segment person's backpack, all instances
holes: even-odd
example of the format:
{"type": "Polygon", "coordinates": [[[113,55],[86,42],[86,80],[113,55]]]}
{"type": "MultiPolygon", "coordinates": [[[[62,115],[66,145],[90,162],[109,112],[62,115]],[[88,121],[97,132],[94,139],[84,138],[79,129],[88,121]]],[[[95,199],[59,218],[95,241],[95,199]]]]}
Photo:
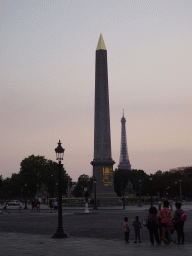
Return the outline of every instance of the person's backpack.
{"type": "Polygon", "coordinates": [[[145,218],[141,220],[143,226],[148,227],[148,216],[146,217],[145,218]]]}
{"type": "Polygon", "coordinates": [[[183,210],[182,209],[178,209],[181,213],[182,214],[181,217],[178,218],[182,221],[186,221],[187,220],[187,216],[183,210]]]}

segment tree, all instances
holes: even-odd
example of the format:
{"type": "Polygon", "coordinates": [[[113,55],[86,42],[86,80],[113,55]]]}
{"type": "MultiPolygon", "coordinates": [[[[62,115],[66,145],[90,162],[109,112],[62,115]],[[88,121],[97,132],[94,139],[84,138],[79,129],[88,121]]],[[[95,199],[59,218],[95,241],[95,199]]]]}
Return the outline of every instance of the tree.
{"type": "Polygon", "coordinates": [[[79,176],[77,183],[72,193],[73,193],[74,197],[80,197],[84,196],[84,188],[87,188],[87,193],[88,191],[89,195],[92,193],[93,187],[93,177],[89,177],[88,175],[83,174],[79,176]]]}
{"type": "Polygon", "coordinates": [[[0,197],[2,197],[2,184],[3,180],[2,175],[0,175],[0,197]]]}
{"type": "Polygon", "coordinates": [[[123,190],[125,189],[127,184],[130,179],[130,170],[120,170],[116,169],[114,173],[114,189],[118,197],[121,197],[122,195],[123,190]]]}
{"type": "MultiPolygon", "coordinates": [[[[122,192],[125,190],[127,185],[129,181],[131,182],[133,186],[133,190],[137,191],[139,187],[139,183],[138,180],[142,180],[141,181],[148,175],[142,170],[138,170],[134,169],[132,170],[116,169],[114,173],[114,189],[118,197],[120,197],[122,196],[122,192]]],[[[142,190],[144,190],[144,187],[141,186],[142,190]]]]}
{"type": "MultiPolygon", "coordinates": [[[[50,197],[57,197],[57,187],[56,183],[58,182],[58,165],[57,163],[47,159],[43,156],[36,156],[32,155],[22,160],[20,164],[20,170],[18,174],[12,174],[11,178],[7,178],[3,180],[2,189],[2,197],[6,199],[34,198],[37,192],[37,191],[42,191],[43,189],[46,194],[46,190],[49,193],[50,197]]],[[[64,168],[62,170],[62,191],[63,195],[67,195],[68,183],[71,188],[72,185],[71,178],[66,172],[64,168]]]]}
{"type": "MultiPolygon", "coordinates": [[[[26,182],[28,191],[30,191],[30,196],[31,194],[32,198],[37,191],[37,187],[38,187],[39,191],[43,185],[47,190],[47,191],[50,195],[52,197],[57,195],[57,185],[56,185],[58,181],[58,165],[57,163],[50,160],[45,159],[43,156],[36,156],[32,155],[23,160],[20,165],[21,166],[20,173],[21,183],[23,187],[26,182]]],[[[68,187],[68,183],[72,185],[70,176],[66,173],[65,169],[63,167],[62,172],[62,193],[66,195],[68,187]]]]}

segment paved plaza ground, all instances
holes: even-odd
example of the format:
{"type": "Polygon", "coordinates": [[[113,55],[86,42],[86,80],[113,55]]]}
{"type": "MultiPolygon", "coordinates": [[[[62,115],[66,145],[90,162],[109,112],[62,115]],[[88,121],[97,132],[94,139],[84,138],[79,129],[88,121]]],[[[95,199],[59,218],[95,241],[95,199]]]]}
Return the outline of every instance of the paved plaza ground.
{"type": "MultiPolygon", "coordinates": [[[[132,255],[162,255],[166,253],[177,255],[191,255],[192,249],[192,202],[182,207],[185,211],[188,217],[185,227],[185,236],[186,244],[178,246],[174,244],[165,246],[151,245],[149,238],[148,230],[144,227],[141,230],[141,244],[134,244],[134,230],[131,226],[130,243],[124,244],[123,223],[123,219],[126,215],[129,219],[130,227],[133,222],[137,214],[141,219],[147,216],[149,206],[138,207],[137,205],[131,206],[126,206],[125,210],[120,207],[104,207],[97,210],[90,209],[89,213],[85,213],[84,208],[63,208],[63,226],[65,230],[69,235],[69,238],[61,239],[53,239],[52,236],[55,232],[57,227],[58,214],[53,211],[52,214],[47,206],[41,206],[41,214],[31,213],[31,210],[23,210],[20,214],[17,206],[9,207],[7,214],[2,214],[2,209],[0,215],[0,236],[1,242],[0,251],[0,255],[88,255],[123,255],[127,254],[132,255]]],[[[176,232],[172,237],[176,239],[176,232]]]]}

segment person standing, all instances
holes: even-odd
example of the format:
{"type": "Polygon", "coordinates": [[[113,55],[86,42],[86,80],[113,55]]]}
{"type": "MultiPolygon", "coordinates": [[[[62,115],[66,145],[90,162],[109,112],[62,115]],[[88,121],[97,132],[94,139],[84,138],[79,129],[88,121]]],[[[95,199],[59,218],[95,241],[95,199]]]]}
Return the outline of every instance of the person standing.
{"type": "Polygon", "coordinates": [[[173,200],[170,198],[169,202],[171,211],[174,210],[172,208],[173,200]]]}
{"type": "Polygon", "coordinates": [[[177,235],[178,243],[177,241],[178,246],[180,243],[181,238],[182,240],[181,244],[184,244],[184,221],[186,221],[186,217],[187,217],[183,210],[181,208],[181,203],[177,203],[175,204],[176,208],[176,209],[174,217],[175,222],[174,226],[176,231],[177,231],[177,235]]]}
{"type": "Polygon", "coordinates": [[[50,210],[51,208],[51,212],[52,214],[53,205],[52,198],[49,202],[50,210]]]}
{"type": "Polygon", "coordinates": [[[158,230],[159,224],[157,216],[157,211],[156,207],[152,207],[149,209],[148,224],[147,226],[149,231],[151,244],[153,245],[154,243],[154,236],[157,244],[160,244],[159,235],[158,230]]]}
{"type": "Polygon", "coordinates": [[[162,203],[160,199],[158,203],[159,209],[160,212],[161,210],[161,205],[162,203]]]}
{"type": "Polygon", "coordinates": [[[129,226],[128,219],[126,216],[124,219],[124,228],[125,242],[128,243],[129,241],[129,226]]]}
{"type": "Polygon", "coordinates": [[[4,201],[4,209],[3,214],[7,214],[6,210],[7,208],[7,203],[8,202],[4,201]]]}
{"type": "Polygon", "coordinates": [[[161,210],[160,215],[162,231],[163,241],[162,245],[165,245],[165,233],[167,230],[168,234],[168,239],[170,244],[171,240],[171,229],[173,224],[171,220],[172,219],[171,210],[169,208],[169,203],[166,199],[166,201],[164,201],[164,208],[161,210]]]}
{"type": "Polygon", "coordinates": [[[31,203],[31,208],[32,206],[31,213],[33,213],[34,212],[35,214],[35,200],[32,200],[31,203]]]}
{"type": "Polygon", "coordinates": [[[141,222],[139,221],[139,217],[137,216],[136,215],[135,220],[132,225],[134,227],[135,235],[135,239],[134,243],[137,243],[137,236],[140,244],[141,243],[140,236],[140,229],[142,226],[141,227],[141,222]]]}
{"type": "Polygon", "coordinates": [[[54,208],[55,212],[57,212],[58,206],[57,200],[55,198],[54,204],[54,208]]]}
{"type": "Polygon", "coordinates": [[[40,203],[38,199],[36,202],[36,205],[37,213],[40,213],[40,203]]]}
{"type": "Polygon", "coordinates": [[[20,201],[19,206],[19,213],[21,213],[22,205],[22,201],[20,201]]]}

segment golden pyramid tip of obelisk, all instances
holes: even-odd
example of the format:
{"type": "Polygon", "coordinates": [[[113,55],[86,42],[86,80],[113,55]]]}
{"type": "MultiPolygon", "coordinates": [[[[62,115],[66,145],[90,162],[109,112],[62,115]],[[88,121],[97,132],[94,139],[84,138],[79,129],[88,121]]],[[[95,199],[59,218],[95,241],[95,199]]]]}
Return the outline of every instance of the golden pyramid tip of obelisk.
{"type": "Polygon", "coordinates": [[[103,39],[102,34],[100,34],[100,36],[96,50],[107,50],[103,39]]]}

